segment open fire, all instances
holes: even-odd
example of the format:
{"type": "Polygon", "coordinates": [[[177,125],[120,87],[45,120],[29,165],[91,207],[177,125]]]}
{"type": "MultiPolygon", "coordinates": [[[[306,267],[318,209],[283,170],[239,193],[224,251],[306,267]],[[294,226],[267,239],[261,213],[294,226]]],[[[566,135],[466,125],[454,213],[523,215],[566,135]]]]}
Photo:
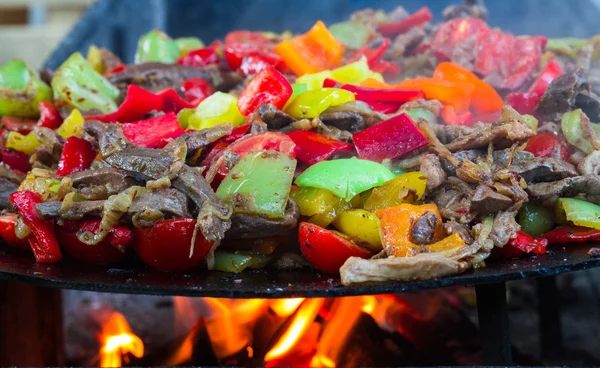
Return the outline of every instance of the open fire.
{"type": "MultiPolygon", "coordinates": [[[[322,367],[345,367],[359,364],[376,366],[403,363],[416,363],[417,351],[423,348],[431,349],[433,343],[436,350],[446,350],[446,356],[453,356],[449,349],[465,349],[454,362],[478,362],[480,350],[472,348],[472,341],[459,346],[446,346],[442,338],[453,324],[460,323],[456,317],[459,313],[448,293],[413,295],[408,298],[390,295],[336,298],[256,299],[234,299],[173,297],[174,322],[172,343],[165,347],[144,353],[144,343],[132,331],[122,315],[115,311],[103,326],[101,335],[100,366],[139,365],[160,365],[171,366],[197,364],[210,365],[322,367]],[[451,320],[448,326],[439,326],[442,318],[447,321],[451,320]],[[437,326],[427,326],[433,322],[437,326]]],[[[437,362],[429,357],[428,362],[437,362]]]]}

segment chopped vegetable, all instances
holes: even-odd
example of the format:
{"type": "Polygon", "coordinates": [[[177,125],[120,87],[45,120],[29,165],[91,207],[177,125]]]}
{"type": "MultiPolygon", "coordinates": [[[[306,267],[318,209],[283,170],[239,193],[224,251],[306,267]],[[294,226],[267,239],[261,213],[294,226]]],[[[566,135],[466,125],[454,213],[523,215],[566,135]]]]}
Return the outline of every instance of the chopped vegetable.
{"type": "Polygon", "coordinates": [[[49,86],[39,79],[35,72],[21,60],[13,60],[0,66],[0,116],[28,117],[33,118],[39,116],[38,105],[43,101],[52,101],[52,92],[49,86]]]}
{"type": "Polygon", "coordinates": [[[548,240],[544,238],[533,238],[529,235],[522,231],[517,231],[516,237],[510,239],[508,243],[505,247],[510,247],[515,248],[519,250],[524,253],[528,254],[532,252],[536,254],[545,254],[548,240]]]}
{"type": "Polygon", "coordinates": [[[180,57],[180,49],[176,41],[174,41],[164,33],[155,29],[145,34],[139,39],[135,56],[135,63],[138,64],[150,62],[173,63],[180,57]]]}
{"type": "Polygon", "coordinates": [[[544,207],[528,203],[523,206],[518,215],[519,225],[521,226],[521,230],[533,237],[538,237],[553,228],[554,224],[553,216],[551,210],[544,207]]]}
{"type": "Polygon", "coordinates": [[[366,57],[364,56],[352,63],[342,66],[331,71],[331,78],[340,83],[347,84],[357,84],[369,78],[381,81],[383,81],[383,77],[379,73],[373,72],[370,68],[366,57]]]}
{"type": "Polygon", "coordinates": [[[70,174],[88,169],[92,162],[96,156],[96,153],[92,145],[87,140],[73,136],[68,138],[65,142],[58,165],[58,168],[56,174],[59,176],[65,176],[70,174]]]}
{"type": "Polygon", "coordinates": [[[287,107],[285,111],[287,113],[291,116],[298,119],[305,118],[313,118],[318,116],[330,107],[340,105],[355,100],[354,94],[348,91],[336,88],[320,88],[322,89],[309,90],[295,97],[291,103],[287,107]]]}
{"type": "Polygon", "coordinates": [[[545,92],[547,88],[552,81],[564,73],[560,65],[553,60],[550,60],[544,69],[533,84],[528,91],[528,93],[535,94],[541,98],[545,92]]]}
{"type": "Polygon", "coordinates": [[[539,102],[541,97],[533,94],[521,92],[512,92],[507,95],[507,100],[508,104],[521,114],[533,114],[539,102]]]}
{"type": "MultiPolygon", "coordinates": [[[[592,153],[594,149],[590,142],[586,140],[581,126],[581,120],[587,118],[580,108],[563,114],[561,121],[561,129],[565,137],[569,143],[587,153],[592,153]]],[[[596,131],[596,134],[600,134],[600,125],[596,124],[592,124],[592,128],[596,131]]]]}
{"type": "Polygon", "coordinates": [[[425,146],[429,143],[425,137],[417,128],[406,114],[401,114],[354,134],[352,138],[357,150],[359,157],[379,162],[387,158],[392,159],[403,155],[425,146]]]}
{"type": "Polygon", "coordinates": [[[561,226],[545,233],[540,237],[547,239],[549,244],[568,244],[572,242],[584,242],[600,240],[600,230],[592,229],[587,227],[573,226],[561,226]]]}
{"type": "Polygon", "coordinates": [[[199,39],[195,37],[183,37],[175,39],[175,40],[180,52],[179,56],[182,57],[186,55],[193,50],[199,49],[205,47],[204,43],[199,39]]]}
{"type": "Polygon", "coordinates": [[[340,159],[328,161],[323,161],[311,166],[300,175],[295,182],[298,186],[305,187],[321,188],[329,190],[339,197],[349,201],[358,194],[375,187],[380,186],[390,180],[395,178],[395,175],[386,167],[378,163],[366,160],[353,158],[349,159],[340,159]]]}
{"type": "Polygon", "coordinates": [[[38,109],[40,113],[40,117],[38,123],[39,126],[52,129],[56,129],[62,124],[63,120],[56,108],[55,105],[50,102],[46,101],[41,101],[38,106],[38,109]]]}
{"type": "Polygon", "coordinates": [[[309,73],[315,73],[324,70],[331,69],[339,63],[346,48],[339,42],[335,38],[321,21],[318,21],[307,34],[301,35],[289,40],[286,40],[277,45],[274,50],[291,70],[299,76],[309,73]]]}
{"type": "Polygon", "coordinates": [[[177,64],[182,65],[197,67],[203,67],[219,63],[219,58],[216,52],[213,48],[208,47],[206,48],[201,48],[193,50],[189,52],[184,56],[180,58],[176,61],[177,64]]]}
{"type": "Polygon", "coordinates": [[[557,203],[557,212],[560,216],[564,216],[569,221],[578,226],[582,226],[600,230],[600,206],[589,202],[574,198],[560,198],[557,203]]]}
{"type": "Polygon", "coordinates": [[[335,38],[346,46],[357,49],[366,44],[370,35],[370,29],[363,23],[352,21],[346,21],[333,24],[328,29],[335,38]]]}
{"type": "Polygon", "coordinates": [[[215,253],[215,260],[213,269],[217,271],[235,273],[239,273],[248,268],[256,268],[258,269],[263,268],[269,264],[273,260],[273,256],[261,254],[257,252],[239,251],[233,253],[229,252],[219,251],[215,253]]]}
{"type": "Polygon", "coordinates": [[[301,215],[309,217],[308,222],[316,224],[323,227],[329,226],[341,212],[352,208],[352,204],[344,199],[337,196],[328,190],[319,188],[304,187],[300,187],[290,193],[290,197],[297,203],[300,208],[301,215]]]}
{"type": "Polygon", "coordinates": [[[422,198],[425,192],[427,179],[421,172],[410,172],[401,175],[377,188],[374,188],[367,200],[364,203],[364,208],[368,211],[374,212],[379,209],[383,209],[397,206],[403,203],[413,203],[417,200],[422,198]]]}
{"type": "Polygon", "coordinates": [[[211,95],[215,93],[215,90],[209,82],[201,78],[191,78],[186,80],[182,84],[182,89],[184,93],[186,100],[196,105],[211,95]]]}
{"type": "Polygon", "coordinates": [[[34,205],[44,202],[42,198],[38,193],[30,191],[20,191],[10,194],[10,201],[17,209],[18,213],[27,227],[31,230],[31,234],[28,239],[31,248],[38,263],[57,263],[62,257],[58,242],[55,235],[52,221],[41,219],[38,215],[34,205]]]}
{"type": "Polygon", "coordinates": [[[240,112],[237,105],[238,99],[230,94],[220,92],[216,92],[201,102],[196,109],[193,115],[189,118],[187,128],[197,130],[209,128],[220,124],[229,123],[235,127],[241,125],[245,122],[244,116],[240,112]]]}
{"type": "Polygon", "coordinates": [[[17,151],[10,149],[0,149],[0,155],[3,163],[5,164],[13,170],[20,171],[24,173],[28,172],[31,168],[29,161],[29,156],[22,152],[17,151]]]}
{"type": "Polygon", "coordinates": [[[79,52],[73,54],[58,68],[53,77],[51,85],[55,95],[70,105],[82,111],[89,111],[96,110],[104,114],[115,111],[117,108],[115,101],[119,95],[119,90],[105,78],[94,70],[92,66],[85,60],[79,52]]]}
{"type": "Polygon", "coordinates": [[[364,242],[363,246],[367,248],[374,253],[381,251],[382,248],[379,227],[379,219],[371,212],[361,209],[352,209],[341,212],[336,218],[333,223],[334,227],[343,233],[364,242]]]}
{"type": "Polygon", "coordinates": [[[362,87],[348,84],[344,84],[340,88],[354,93],[356,100],[363,101],[370,105],[376,110],[382,112],[382,105],[388,105],[393,109],[395,108],[394,112],[398,110],[403,103],[414,100],[424,98],[425,96],[423,92],[418,90],[409,90],[389,89],[362,87]]]}
{"type": "Polygon", "coordinates": [[[327,230],[314,224],[302,222],[299,228],[298,238],[301,252],[304,256],[317,270],[328,273],[337,273],[346,260],[351,257],[370,258],[371,252],[354,243],[350,238],[336,231],[331,230],[327,230]]]}
{"type": "Polygon", "coordinates": [[[404,33],[413,28],[420,25],[428,22],[432,20],[433,16],[431,12],[428,7],[422,7],[417,11],[409,16],[397,22],[381,24],[378,28],[378,31],[385,36],[395,36],[399,34],[404,33]]]}
{"type": "Polygon", "coordinates": [[[296,130],[287,134],[294,142],[296,145],[296,151],[297,159],[302,162],[311,165],[327,159],[336,153],[346,151],[350,152],[354,150],[354,148],[351,144],[331,139],[312,131],[296,130]]]}
{"type": "Polygon", "coordinates": [[[559,136],[552,133],[539,133],[531,138],[530,137],[524,150],[532,153],[537,157],[554,157],[559,158],[564,161],[567,161],[571,153],[570,146],[559,136]]]}
{"type": "Polygon", "coordinates": [[[179,123],[177,116],[172,112],[149,119],[136,122],[125,123],[122,127],[124,136],[135,145],[141,147],[154,148],[158,146],[160,141],[164,139],[172,139],[184,134],[185,132],[179,123]]]}
{"type": "Polygon", "coordinates": [[[216,194],[220,197],[232,203],[234,207],[234,212],[260,214],[272,217],[284,217],[285,207],[287,203],[297,161],[289,155],[270,150],[272,151],[252,152],[243,157],[233,168],[217,189],[216,194]]]}
{"type": "Polygon", "coordinates": [[[6,147],[13,150],[25,153],[27,155],[31,156],[35,151],[41,144],[41,143],[34,133],[32,132],[26,135],[11,131],[8,134],[6,142],[6,147]]]}
{"type": "Polygon", "coordinates": [[[85,120],[79,110],[74,109],[58,128],[56,131],[59,135],[65,138],[69,138],[69,137],[78,135],[82,131],[85,120]]]}
{"type": "Polygon", "coordinates": [[[424,92],[427,99],[436,99],[444,104],[453,106],[457,113],[461,113],[467,111],[471,103],[471,98],[474,87],[471,83],[461,82],[455,82],[444,80],[429,78],[418,78],[406,80],[395,85],[394,88],[413,90],[420,90],[424,92]]]}
{"type": "Polygon", "coordinates": [[[237,105],[241,114],[248,118],[251,115],[263,104],[271,104],[280,109],[283,108],[293,92],[290,84],[282,74],[278,72],[275,68],[268,66],[255,76],[246,87],[238,99],[237,105]]]}
{"type": "Polygon", "coordinates": [[[462,113],[457,113],[452,105],[446,105],[441,110],[441,115],[446,124],[450,125],[471,126],[475,124],[476,122],[474,115],[470,111],[466,111],[462,113]]]}
{"type": "Polygon", "coordinates": [[[0,237],[5,243],[14,248],[29,251],[31,251],[31,248],[27,239],[21,239],[16,236],[15,230],[15,226],[17,218],[17,215],[13,214],[5,214],[0,216],[0,237]]]}

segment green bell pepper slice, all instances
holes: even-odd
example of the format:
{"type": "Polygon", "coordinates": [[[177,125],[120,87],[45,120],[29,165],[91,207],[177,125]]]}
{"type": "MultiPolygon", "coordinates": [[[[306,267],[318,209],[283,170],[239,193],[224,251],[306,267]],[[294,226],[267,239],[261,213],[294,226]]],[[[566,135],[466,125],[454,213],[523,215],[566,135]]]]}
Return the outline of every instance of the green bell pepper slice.
{"type": "Polygon", "coordinates": [[[213,270],[224,272],[237,273],[241,272],[247,268],[253,268],[258,269],[266,267],[273,259],[273,255],[266,255],[255,252],[241,251],[234,252],[216,251],[214,257],[214,265],[213,270]]]}
{"type": "Polygon", "coordinates": [[[216,92],[205,99],[199,104],[194,113],[188,117],[187,129],[199,130],[209,128],[220,124],[231,123],[233,127],[242,125],[246,120],[239,110],[236,96],[221,92],[216,92]]]}
{"type": "Polygon", "coordinates": [[[369,38],[371,31],[365,24],[353,21],[347,21],[334,24],[329,27],[329,30],[334,37],[345,45],[351,48],[357,49],[365,45],[369,38]]]}
{"type": "MultiPolygon", "coordinates": [[[[580,108],[563,114],[561,121],[561,129],[565,137],[569,143],[587,153],[592,153],[594,149],[590,142],[584,138],[583,131],[581,127],[581,121],[583,112],[580,108]]],[[[592,124],[592,127],[596,133],[600,135],[600,124],[592,124]]]]}
{"type": "Polygon", "coordinates": [[[550,230],[554,227],[554,221],[552,211],[549,209],[541,206],[528,203],[522,207],[518,215],[518,221],[522,231],[535,238],[550,230]]]}
{"type": "Polygon", "coordinates": [[[82,111],[89,111],[96,110],[102,114],[106,114],[114,111],[118,108],[115,100],[119,97],[120,93],[119,89],[112,84],[92,67],[82,55],[78,52],[71,55],[58,69],[54,75],[51,83],[55,95],[70,105],[82,111]]]}
{"type": "Polygon", "coordinates": [[[205,47],[204,43],[199,38],[193,37],[184,37],[175,39],[175,43],[176,43],[180,51],[179,56],[182,57],[186,55],[191,51],[205,47]]]}
{"type": "Polygon", "coordinates": [[[52,91],[49,86],[39,79],[38,75],[24,62],[16,59],[0,66],[0,116],[11,116],[29,118],[35,118],[39,116],[38,106],[41,101],[52,101],[52,91]]]}
{"type": "Polygon", "coordinates": [[[365,56],[364,55],[361,59],[355,62],[342,66],[331,71],[333,79],[342,84],[358,84],[368,78],[372,78],[384,82],[383,76],[379,73],[371,71],[365,56]]]}
{"type": "Polygon", "coordinates": [[[216,194],[224,200],[231,203],[234,209],[234,213],[245,213],[265,215],[274,218],[284,217],[297,160],[286,154],[270,150],[269,151],[251,152],[244,156],[233,168],[217,189],[216,194]]]}
{"type": "Polygon", "coordinates": [[[180,49],[176,41],[172,40],[169,36],[162,32],[155,29],[142,36],[138,41],[134,62],[137,64],[151,62],[156,62],[170,64],[174,63],[180,56],[180,49]]]}
{"type": "Polygon", "coordinates": [[[437,117],[434,113],[427,109],[423,108],[413,108],[405,110],[401,110],[397,113],[406,113],[414,122],[418,119],[422,119],[426,121],[431,124],[437,124],[437,117]]]}
{"type": "Polygon", "coordinates": [[[396,177],[393,172],[381,164],[371,161],[354,158],[343,159],[323,161],[311,166],[300,175],[295,182],[299,187],[309,187],[326,189],[332,192],[339,197],[349,201],[356,195],[375,187],[380,186],[396,177]]]}
{"type": "Polygon", "coordinates": [[[557,203],[557,209],[556,211],[559,217],[563,216],[569,221],[578,226],[582,226],[590,228],[599,229],[600,231],[600,206],[586,201],[574,198],[560,198],[557,203]]]}
{"type": "Polygon", "coordinates": [[[319,89],[309,90],[297,96],[288,106],[285,110],[286,113],[293,117],[298,119],[307,118],[314,118],[318,116],[330,107],[340,105],[355,100],[355,96],[354,93],[341,89],[335,88],[321,88],[319,89]]]}

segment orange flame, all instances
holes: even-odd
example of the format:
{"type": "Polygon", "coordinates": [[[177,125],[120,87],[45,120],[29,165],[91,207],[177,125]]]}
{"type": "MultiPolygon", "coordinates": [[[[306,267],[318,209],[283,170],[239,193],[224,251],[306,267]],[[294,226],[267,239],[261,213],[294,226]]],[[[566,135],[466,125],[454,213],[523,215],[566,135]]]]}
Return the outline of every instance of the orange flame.
{"type": "Polygon", "coordinates": [[[102,345],[100,352],[100,367],[120,367],[122,363],[122,357],[126,354],[131,354],[136,357],[141,358],[144,353],[144,346],[142,340],[134,334],[132,332],[124,316],[118,312],[114,312],[103,326],[100,338],[102,345]]]}
{"type": "Polygon", "coordinates": [[[312,323],[315,319],[319,310],[323,303],[323,299],[316,298],[307,300],[298,311],[294,317],[289,327],[279,340],[265,356],[264,360],[268,361],[282,357],[293,347],[309,328],[312,323]]]}
{"type": "Polygon", "coordinates": [[[280,299],[273,301],[270,307],[279,317],[287,317],[294,313],[300,305],[305,299],[303,298],[292,298],[288,299],[280,299]]]}

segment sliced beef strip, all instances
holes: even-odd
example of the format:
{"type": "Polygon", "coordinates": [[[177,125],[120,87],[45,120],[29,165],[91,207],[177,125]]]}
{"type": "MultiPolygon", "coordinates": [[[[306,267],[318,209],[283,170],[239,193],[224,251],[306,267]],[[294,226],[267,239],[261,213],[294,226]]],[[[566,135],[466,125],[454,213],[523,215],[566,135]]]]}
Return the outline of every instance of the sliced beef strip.
{"type": "Polygon", "coordinates": [[[437,224],[439,220],[438,216],[432,212],[426,212],[415,221],[412,227],[411,234],[411,241],[416,244],[423,245],[428,245],[432,243],[433,238],[435,229],[437,224]]]}
{"type": "Polygon", "coordinates": [[[4,177],[0,177],[0,210],[11,208],[12,206],[10,203],[9,199],[9,195],[17,191],[19,184],[16,183],[4,177]]]}
{"type": "Polygon", "coordinates": [[[550,158],[534,157],[529,160],[525,160],[517,162],[513,161],[508,169],[518,174],[528,183],[553,181],[571,177],[578,176],[578,173],[574,165],[556,158],[550,158]]]}
{"type": "MultiPolygon", "coordinates": [[[[176,190],[171,188],[155,190],[149,191],[134,199],[126,214],[121,220],[129,222],[134,215],[148,209],[156,210],[161,212],[169,217],[180,217],[191,218],[188,208],[188,200],[186,196],[176,190]]],[[[41,217],[46,219],[53,218],[60,218],[70,220],[78,220],[88,216],[101,217],[105,202],[104,200],[94,200],[88,201],[74,202],[71,208],[61,211],[62,202],[47,202],[36,205],[36,210],[41,217]]]]}
{"type": "Polygon", "coordinates": [[[580,195],[584,195],[585,199],[596,204],[600,204],[600,176],[596,175],[587,175],[568,178],[552,182],[532,184],[526,189],[529,194],[531,202],[539,203],[549,207],[554,206],[557,200],[562,197],[574,197],[580,195]]]}
{"type": "Polygon", "coordinates": [[[403,104],[401,108],[404,112],[411,109],[419,108],[427,110],[433,113],[434,115],[439,116],[442,108],[443,108],[443,104],[437,100],[416,99],[416,100],[409,101],[403,104]]]}
{"type": "Polygon", "coordinates": [[[505,210],[510,207],[513,203],[512,199],[504,195],[497,192],[486,184],[478,186],[473,195],[471,203],[471,211],[473,211],[480,215],[484,216],[490,214],[499,212],[505,210]]]}
{"type": "Polygon", "coordinates": [[[493,242],[495,247],[502,247],[507,244],[510,239],[516,237],[516,232],[520,230],[520,226],[515,219],[518,212],[511,211],[507,211],[498,213],[494,218],[490,238],[493,242]]]}
{"type": "Polygon", "coordinates": [[[3,163],[0,162],[0,178],[3,178],[18,185],[21,183],[24,178],[24,177],[18,175],[11,169],[3,163]]]}
{"type": "Polygon", "coordinates": [[[100,48],[100,55],[102,62],[105,71],[110,71],[114,69],[118,66],[124,64],[122,60],[116,55],[112,52],[106,48],[100,48]]]}
{"type": "Polygon", "coordinates": [[[453,220],[443,224],[443,226],[449,236],[453,234],[458,233],[467,245],[473,244],[474,240],[467,226],[456,222],[453,220]]]}
{"type": "Polygon", "coordinates": [[[351,101],[343,104],[330,107],[322,114],[320,118],[324,116],[336,113],[351,113],[353,114],[339,115],[327,117],[326,120],[332,121],[333,120],[337,120],[337,122],[326,123],[340,129],[349,130],[342,126],[361,126],[364,124],[369,127],[387,119],[387,116],[381,113],[375,111],[366,103],[362,101],[351,101]],[[356,122],[353,121],[342,123],[341,120],[349,120],[356,120],[356,122]],[[358,119],[355,114],[360,115],[363,119],[358,119]],[[345,119],[340,118],[345,116],[345,119]]]}
{"type": "Polygon", "coordinates": [[[181,85],[184,80],[197,77],[207,80],[218,90],[225,91],[233,87],[237,84],[242,81],[242,76],[236,72],[222,70],[217,66],[213,65],[201,68],[174,64],[150,63],[127,65],[126,69],[122,72],[108,76],[108,80],[117,86],[121,91],[122,96],[126,96],[126,90],[131,83],[153,92],[159,92],[168,88],[174,88],[176,91],[181,89],[181,85]]]}
{"type": "Polygon", "coordinates": [[[319,117],[323,124],[337,128],[348,132],[355,133],[364,129],[367,127],[366,123],[363,117],[359,113],[347,111],[329,112],[326,111],[319,117]]]}
{"type": "Polygon", "coordinates": [[[574,106],[577,94],[583,91],[590,90],[584,77],[584,71],[581,67],[572,72],[564,74],[554,79],[549,85],[536,108],[535,113],[544,121],[551,121],[558,122],[564,113],[570,111],[574,106]]]}
{"type": "Polygon", "coordinates": [[[163,150],[151,149],[132,146],[124,137],[121,128],[118,124],[105,124],[95,121],[89,121],[84,124],[84,129],[98,140],[103,159],[112,166],[143,178],[157,180],[168,176],[171,180],[172,186],[188,196],[199,209],[197,222],[200,229],[205,238],[210,241],[215,241],[223,239],[225,231],[230,227],[231,208],[220,200],[202,175],[183,163],[180,158],[170,152],[163,150]]]}
{"type": "Polygon", "coordinates": [[[82,188],[89,188],[101,186],[106,188],[108,194],[115,194],[120,192],[134,184],[134,181],[126,171],[121,170],[110,167],[105,167],[107,168],[91,169],[82,171],[71,174],[69,176],[73,181],[73,187],[77,189],[82,188]]]}
{"type": "Polygon", "coordinates": [[[442,167],[440,162],[439,157],[433,154],[425,154],[419,156],[420,170],[419,170],[427,179],[426,188],[428,192],[434,191],[446,181],[446,175],[442,167]]]}
{"type": "Polygon", "coordinates": [[[288,126],[296,120],[273,105],[271,104],[263,104],[258,108],[258,113],[262,121],[267,124],[268,129],[273,130],[278,130],[288,126]]]}
{"type": "Polygon", "coordinates": [[[440,187],[431,197],[432,201],[438,206],[443,219],[448,220],[455,219],[462,223],[469,223],[476,215],[469,211],[471,210],[472,190],[468,184],[455,177],[449,177],[447,182],[440,187]]]}
{"type": "Polygon", "coordinates": [[[226,239],[256,239],[287,234],[292,230],[296,228],[300,214],[299,206],[294,201],[290,199],[287,204],[285,214],[283,218],[271,218],[262,215],[248,214],[233,214],[231,217],[231,227],[226,233],[226,239]]]}
{"type": "Polygon", "coordinates": [[[175,152],[181,142],[185,142],[187,149],[186,157],[190,157],[195,155],[197,151],[205,147],[223,137],[231,134],[233,128],[231,124],[228,123],[222,124],[209,128],[189,132],[169,142],[163,149],[167,151],[175,152]]]}

